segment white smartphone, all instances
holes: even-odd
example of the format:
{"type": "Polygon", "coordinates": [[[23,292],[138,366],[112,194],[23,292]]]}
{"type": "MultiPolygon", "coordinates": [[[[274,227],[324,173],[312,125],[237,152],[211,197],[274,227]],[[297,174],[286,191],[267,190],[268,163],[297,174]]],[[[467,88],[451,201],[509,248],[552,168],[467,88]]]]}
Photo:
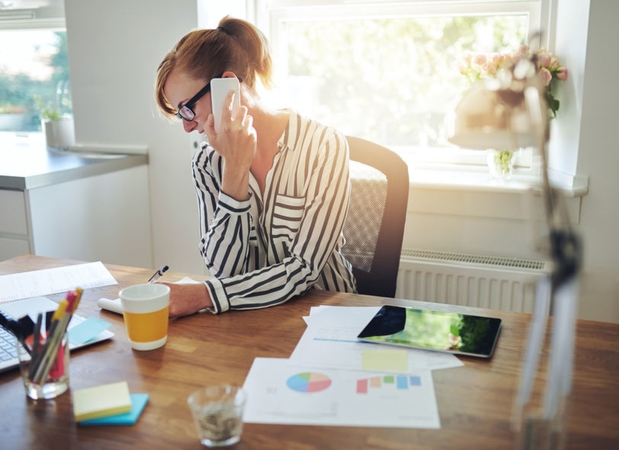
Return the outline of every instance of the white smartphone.
{"type": "Polygon", "coordinates": [[[211,80],[211,89],[212,111],[214,118],[214,126],[217,133],[220,131],[221,119],[225,101],[228,94],[232,89],[235,93],[233,107],[233,114],[240,106],[240,87],[238,79],[234,77],[230,78],[216,78],[211,80]]]}

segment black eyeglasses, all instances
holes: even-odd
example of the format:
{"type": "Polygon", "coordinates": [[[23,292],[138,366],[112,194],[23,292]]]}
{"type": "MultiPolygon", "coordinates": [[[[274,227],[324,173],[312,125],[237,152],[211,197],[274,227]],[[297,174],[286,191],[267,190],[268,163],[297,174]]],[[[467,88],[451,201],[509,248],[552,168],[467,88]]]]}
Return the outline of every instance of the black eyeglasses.
{"type": "MultiPolygon", "coordinates": [[[[198,101],[205,95],[209,92],[211,88],[210,82],[203,88],[187,102],[184,105],[180,106],[179,110],[175,115],[180,118],[189,122],[194,120],[196,115],[193,108],[198,101]]],[[[222,78],[223,74],[220,75],[213,78],[222,78]]]]}

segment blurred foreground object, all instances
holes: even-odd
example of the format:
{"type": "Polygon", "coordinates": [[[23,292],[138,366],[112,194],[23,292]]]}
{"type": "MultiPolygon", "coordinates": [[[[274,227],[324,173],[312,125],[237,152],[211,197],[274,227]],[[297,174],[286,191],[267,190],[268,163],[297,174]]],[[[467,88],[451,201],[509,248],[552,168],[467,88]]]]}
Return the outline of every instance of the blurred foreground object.
{"type": "Polygon", "coordinates": [[[541,190],[546,214],[547,240],[545,248],[553,263],[551,274],[538,285],[535,314],[532,319],[517,397],[514,403],[513,425],[519,436],[518,445],[520,449],[559,449],[564,447],[565,435],[564,429],[565,403],[571,391],[575,325],[578,291],[578,275],[581,265],[582,245],[580,239],[570,225],[569,217],[561,194],[550,185],[548,174],[547,144],[549,137],[549,119],[557,111],[547,104],[546,85],[543,71],[538,71],[540,52],[530,52],[511,62],[509,66],[497,72],[496,77],[484,79],[472,85],[464,94],[455,110],[449,140],[456,145],[471,149],[516,149],[531,146],[540,153],[542,168],[541,190]],[[552,330],[548,366],[542,398],[533,399],[534,384],[546,333],[548,303],[552,309],[554,324],[552,330]]]}

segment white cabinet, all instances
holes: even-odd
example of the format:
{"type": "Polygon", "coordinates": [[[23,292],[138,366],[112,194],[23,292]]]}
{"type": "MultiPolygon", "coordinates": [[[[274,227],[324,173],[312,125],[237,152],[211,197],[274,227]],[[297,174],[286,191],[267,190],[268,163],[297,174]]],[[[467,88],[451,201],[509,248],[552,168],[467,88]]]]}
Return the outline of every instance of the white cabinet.
{"type": "Polygon", "coordinates": [[[28,222],[26,211],[25,199],[23,191],[16,191],[0,190],[0,260],[7,259],[20,254],[31,253],[31,249],[29,237],[28,222]]]}
{"type": "Polygon", "coordinates": [[[0,174],[0,260],[26,254],[91,261],[150,268],[154,267],[148,183],[148,157],[144,155],[116,155],[112,157],[92,157],[69,155],[51,155],[34,151],[28,156],[35,158],[39,156],[45,161],[33,174],[31,168],[37,165],[30,160],[21,166],[19,160],[13,158],[1,167],[0,174]],[[18,177],[15,172],[24,173],[18,177]]]}

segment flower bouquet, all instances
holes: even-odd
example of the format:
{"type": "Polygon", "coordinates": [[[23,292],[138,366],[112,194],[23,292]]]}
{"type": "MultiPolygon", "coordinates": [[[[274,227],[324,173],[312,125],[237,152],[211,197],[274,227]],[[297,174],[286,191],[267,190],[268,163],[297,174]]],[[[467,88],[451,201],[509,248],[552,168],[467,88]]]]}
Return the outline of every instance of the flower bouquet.
{"type": "MultiPolygon", "coordinates": [[[[537,73],[543,82],[545,98],[549,109],[550,118],[555,118],[561,104],[555,97],[553,92],[557,81],[567,80],[568,71],[553,54],[543,47],[534,53],[528,46],[522,45],[514,53],[465,53],[459,64],[459,70],[467,79],[471,83],[477,82],[486,78],[495,77],[500,70],[508,68],[523,57],[530,59],[535,56],[537,73]]],[[[514,152],[510,150],[492,150],[488,156],[488,163],[492,175],[497,178],[507,179],[512,173],[514,152]]]]}
{"type": "MultiPolygon", "coordinates": [[[[479,53],[465,53],[459,64],[459,71],[472,83],[490,77],[495,77],[499,70],[509,67],[523,57],[529,58],[533,56],[533,52],[528,46],[522,45],[519,49],[512,53],[493,53],[489,54],[479,53]]],[[[544,83],[546,100],[553,119],[560,107],[560,102],[555,98],[553,93],[557,80],[566,80],[568,76],[568,71],[560,62],[557,57],[544,48],[540,48],[536,53],[537,67],[537,72],[544,83]]]]}

